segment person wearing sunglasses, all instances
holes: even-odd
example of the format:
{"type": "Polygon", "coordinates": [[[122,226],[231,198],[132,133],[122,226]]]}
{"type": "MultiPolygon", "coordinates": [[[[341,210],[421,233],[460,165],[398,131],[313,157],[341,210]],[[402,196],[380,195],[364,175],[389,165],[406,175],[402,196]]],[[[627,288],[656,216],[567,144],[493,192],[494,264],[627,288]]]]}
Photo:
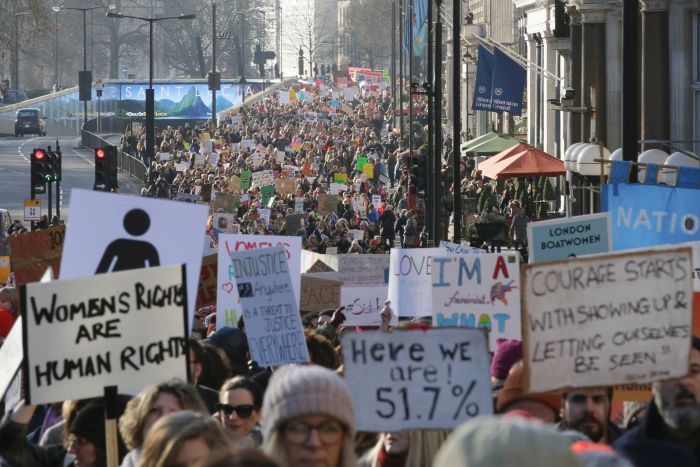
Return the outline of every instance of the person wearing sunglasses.
{"type": "Polygon", "coordinates": [[[344,381],[332,370],[316,365],[290,365],[282,367],[274,372],[265,394],[263,405],[263,420],[264,450],[274,460],[281,465],[292,467],[353,467],[357,465],[354,449],[354,413],[348,388],[344,381]]]}
{"type": "Polygon", "coordinates": [[[237,376],[226,381],[220,390],[217,417],[223,427],[234,442],[242,447],[255,447],[261,444],[262,438],[257,427],[260,417],[260,407],[262,403],[262,393],[259,387],[253,380],[241,376],[237,376]]]}

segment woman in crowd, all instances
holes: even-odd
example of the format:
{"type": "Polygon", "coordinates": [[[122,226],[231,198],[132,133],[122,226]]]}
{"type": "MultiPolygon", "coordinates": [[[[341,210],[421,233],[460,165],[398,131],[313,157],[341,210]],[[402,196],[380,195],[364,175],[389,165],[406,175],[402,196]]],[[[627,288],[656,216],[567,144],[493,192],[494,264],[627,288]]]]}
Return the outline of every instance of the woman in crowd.
{"type": "Polygon", "coordinates": [[[264,450],[281,465],[292,467],[324,466],[329,467],[353,467],[357,464],[354,449],[354,413],[348,388],[342,378],[331,370],[314,365],[284,366],[273,374],[264,397],[263,408],[263,431],[265,443],[264,450]]]}
{"type": "Polygon", "coordinates": [[[414,467],[431,466],[438,451],[449,435],[449,431],[410,430],[386,433],[381,434],[377,443],[360,461],[358,465],[362,467],[414,467]]]}
{"type": "Polygon", "coordinates": [[[189,466],[204,460],[213,453],[230,448],[230,441],[222,427],[213,419],[207,415],[200,412],[185,410],[164,416],[154,424],[144,442],[142,459],[138,465],[140,467],[170,467],[189,466]]]}
{"type": "Polygon", "coordinates": [[[242,376],[237,376],[225,382],[220,391],[220,402],[218,408],[217,417],[228,434],[238,446],[259,446],[262,442],[262,438],[257,426],[260,419],[260,410],[262,403],[262,392],[256,383],[250,379],[242,376]]]}
{"type": "Polygon", "coordinates": [[[190,410],[208,414],[206,407],[194,387],[181,381],[174,380],[163,384],[149,386],[144,389],[128,403],[124,414],[119,421],[119,428],[127,447],[131,450],[123,460],[122,467],[134,467],[138,465],[141,457],[144,441],[149,431],[160,418],[171,413],[186,410],[190,410]]]}

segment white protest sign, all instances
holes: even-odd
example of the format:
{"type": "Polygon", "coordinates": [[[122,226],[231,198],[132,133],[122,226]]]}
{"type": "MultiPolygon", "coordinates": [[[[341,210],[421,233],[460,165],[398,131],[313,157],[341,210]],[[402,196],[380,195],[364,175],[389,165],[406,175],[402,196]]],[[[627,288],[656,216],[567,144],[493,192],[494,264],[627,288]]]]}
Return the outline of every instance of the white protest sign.
{"type": "Polygon", "coordinates": [[[542,392],[560,388],[600,386],[646,383],[688,375],[692,332],[692,278],[691,249],[687,248],[616,254],[529,265],[525,270],[523,283],[524,355],[529,392],[542,392]]]}
{"type": "Polygon", "coordinates": [[[291,101],[290,96],[288,91],[281,91],[279,92],[278,93],[279,102],[282,106],[283,105],[289,104],[291,101]]]}
{"type": "Polygon", "coordinates": [[[344,378],[350,390],[356,417],[356,429],[360,431],[383,432],[416,429],[451,429],[477,416],[491,414],[493,406],[489,372],[489,356],[484,332],[477,329],[460,328],[386,332],[372,331],[344,334],[341,339],[344,362],[344,378]]]}
{"type": "Polygon", "coordinates": [[[4,395],[14,378],[21,365],[23,358],[22,321],[21,316],[15,322],[12,328],[2,344],[0,348],[0,399],[4,395]]]}
{"type": "MultiPolygon", "coordinates": [[[[341,306],[345,306],[344,312],[346,319],[342,325],[347,327],[354,326],[378,326],[382,324],[380,313],[387,299],[388,289],[387,285],[372,285],[358,286],[342,285],[340,294],[341,306]]],[[[391,321],[394,325],[399,318],[394,314],[391,321]]],[[[397,312],[392,308],[395,314],[397,312]]]]}
{"type": "Polygon", "coordinates": [[[261,367],[308,362],[309,357],[299,311],[299,299],[295,299],[286,252],[282,246],[230,253],[231,261],[240,299],[251,356],[261,367]]]}
{"type": "Polygon", "coordinates": [[[459,244],[447,241],[441,240],[439,246],[439,247],[449,254],[483,254],[487,253],[486,250],[471,247],[471,246],[459,244]]]}
{"type": "Polygon", "coordinates": [[[495,348],[497,337],[521,339],[521,316],[519,255],[507,254],[485,254],[481,255],[460,255],[436,256],[432,258],[432,305],[433,323],[435,327],[479,327],[489,331],[491,348],[495,348]]]}
{"type": "Polygon", "coordinates": [[[365,254],[353,254],[351,255],[343,255],[338,258],[338,271],[340,280],[349,285],[383,285],[388,283],[390,258],[389,255],[365,254]]]}
{"type": "Polygon", "coordinates": [[[172,160],[172,154],[168,152],[159,152],[158,155],[160,162],[165,162],[170,160],[171,158],[172,160]]]}
{"type": "Polygon", "coordinates": [[[285,151],[281,150],[277,150],[275,153],[275,158],[278,163],[284,163],[285,157],[285,151]]]}
{"type": "Polygon", "coordinates": [[[202,258],[202,238],[208,215],[208,207],[204,205],[75,189],[71,191],[70,228],[66,232],[60,270],[60,280],[89,276],[99,273],[158,266],[186,264],[188,289],[187,299],[190,321],[193,316],[202,258]],[[109,207],[100,209],[95,206],[109,207]]]}
{"type": "Polygon", "coordinates": [[[264,170],[266,171],[253,172],[251,178],[251,187],[261,187],[271,185],[275,185],[274,175],[272,170],[264,170]]]}
{"type": "Polygon", "coordinates": [[[206,160],[205,154],[195,153],[195,158],[194,165],[197,166],[201,166],[205,164],[206,160]]]}
{"type": "Polygon", "coordinates": [[[237,290],[237,286],[230,257],[230,253],[227,249],[227,245],[224,239],[230,235],[219,235],[217,262],[216,323],[217,330],[227,326],[236,327],[241,314],[240,303],[237,290]]]}
{"type": "Polygon", "coordinates": [[[243,139],[241,142],[241,146],[248,149],[254,147],[255,145],[255,144],[254,140],[250,139],[243,139]]]}
{"type": "Polygon", "coordinates": [[[191,167],[189,162],[179,162],[175,164],[175,168],[176,172],[184,172],[191,167]]]}
{"type": "Polygon", "coordinates": [[[347,102],[353,102],[354,100],[354,94],[357,88],[353,87],[349,87],[344,89],[344,100],[347,102]]]}
{"type": "Polygon", "coordinates": [[[336,195],[343,191],[347,190],[347,186],[348,185],[339,183],[331,182],[330,185],[330,194],[336,194],[336,195]]]}
{"type": "Polygon", "coordinates": [[[348,231],[349,237],[349,239],[354,240],[359,240],[357,241],[363,240],[364,234],[365,231],[360,229],[354,229],[348,231]]]}
{"type": "Polygon", "coordinates": [[[379,195],[372,195],[372,204],[374,205],[375,209],[380,207],[381,205],[381,196],[379,195]]]}
{"type": "Polygon", "coordinates": [[[444,255],[444,251],[439,248],[406,249],[392,248],[390,256],[389,287],[389,294],[388,298],[400,316],[409,316],[413,317],[424,316],[432,316],[432,300],[431,296],[432,284],[431,274],[432,264],[432,257],[444,255]]]}
{"type": "MultiPolygon", "coordinates": [[[[287,259],[292,279],[292,285],[296,301],[299,302],[301,286],[301,263],[302,251],[301,238],[293,236],[251,235],[237,234],[223,234],[219,236],[219,244],[225,247],[227,256],[235,252],[279,246],[284,247],[287,255],[287,259]]],[[[269,215],[269,210],[265,214],[269,215]]]]}
{"type": "Polygon", "coordinates": [[[102,396],[105,386],[117,386],[119,393],[137,393],[147,385],[175,378],[187,380],[187,366],[186,341],[188,333],[187,322],[185,268],[181,265],[118,272],[77,279],[45,283],[32,283],[25,286],[22,308],[25,340],[24,347],[25,358],[24,369],[28,382],[26,401],[32,404],[52,403],[69,399],[82,399],[102,396]]]}

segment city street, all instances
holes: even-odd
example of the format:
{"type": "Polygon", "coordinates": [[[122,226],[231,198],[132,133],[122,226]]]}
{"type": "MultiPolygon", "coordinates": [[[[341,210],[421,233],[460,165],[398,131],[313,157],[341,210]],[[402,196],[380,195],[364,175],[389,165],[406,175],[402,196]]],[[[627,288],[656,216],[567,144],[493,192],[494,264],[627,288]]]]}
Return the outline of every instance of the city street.
{"type": "MultiPolygon", "coordinates": [[[[55,150],[56,139],[50,136],[16,138],[12,136],[0,136],[0,208],[9,210],[13,219],[23,219],[23,200],[30,197],[29,189],[30,173],[30,156],[34,148],[41,148],[46,149],[49,145],[55,150]]],[[[92,189],[94,181],[94,154],[92,150],[88,150],[80,147],[78,138],[58,138],[63,157],[62,168],[62,175],[63,205],[61,209],[61,220],[67,219],[70,197],[70,190],[74,188],[92,189]]],[[[141,186],[140,182],[132,177],[119,174],[120,193],[139,193],[141,186]]],[[[42,200],[42,214],[47,213],[47,195],[41,195],[37,198],[42,200]]],[[[55,192],[52,201],[52,213],[55,214],[55,192]]]]}

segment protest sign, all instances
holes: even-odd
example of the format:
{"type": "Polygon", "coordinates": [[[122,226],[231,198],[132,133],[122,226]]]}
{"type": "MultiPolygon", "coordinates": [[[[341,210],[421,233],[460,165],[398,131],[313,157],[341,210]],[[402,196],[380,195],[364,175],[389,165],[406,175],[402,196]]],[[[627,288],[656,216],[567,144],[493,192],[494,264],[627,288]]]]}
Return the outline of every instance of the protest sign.
{"type": "Polygon", "coordinates": [[[211,254],[203,257],[200,271],[199,282],[197,293],[197,297],[195,309],[216,304],[217,270],[217,254],[211,254]]]}
{"type": "Polygon", "coordinates": [[[364,165],[368,163],[368,158],[364,156],[361,156],[357,158],[356,163],[356,170],[360,171],[364,171],[363,170],[364,165]]]}
{"type": "Polygon", "coordinates": [[[303,312],[319,312],[328,309],[337,309],[340,305],[340,297],[342,282],[314,277],[302,273],[301,280],[301,289],[300,310],[303,312]]]}
{"type": "Polygon", "coordinates": [[[650,382],[684,376],[688,373],[692,331],[692,296],[691,251],[689,247],[580,258],[530,265],[526,267],[523,285],[524,354],[529,392],[540,392],[571,387],[602,386],[650,382]]]}
{"type": "Polygon", "coordinates": [[[488,252],[485,250],[451,242],[442,240],[439,245],[439,247],[449,254],[483,254],[488,252]]]}
{"type": "Polygon", "coordinates": [[[444,251],[438,248],[404,249],[392,248],[390,256],[389,287],[389,298],[400,316],[432,316],[432,300],[431,296],[432,288],[431,270],[432,266],[432,256],[444,256],[444,251]]]}
{"type": "Polygon", "coordinates": [[[186,345],[188,333],[185,265],[123,271],[83,278],[44,283],[34,283],[23,286],[21,300],[24,340],[24,370],[27,381],[26,402],[32,404],[52,403],[70,399],[82,399],[102,396],[105,387],[116,386],[120,393],[137,393],[148,385],[176,378],[186,380],[188,375],[186,345]]]}
{"type": "Polygon", "coordinates": [[[184,172],[191,167],[189,162],[179,162],[175,164],[175,168],[176,172],[184,172]]]}
{"type": "Polygon", "coordinates": [[[252,182],[251,186],[254,188],[257,187],[269,186],[270,185],[274,186],[275,182],[272,170],[267,170],[263,171],[257,172],[252,173],[252,177],[251,178],[252,182]]]}
{"type": "Polygon", "coordinates": [[[347,185],[338,183],[330,183],[330,194],[337,195],[343,191],[347,189],[347,185]]]}
{"type": "Polygon", "coordinates": [[[507,254],[494,254],[470,255],[433,256],[432,261],[432,305],[433,323],[435,327],[477,327],[486,329],[489,333],[491,348],[495,349],[496,339],[500,337],[516,339],[521,339],[520,271],[519,264],[519,255],[507,254]]]}
{"type": "Polygon", "coordinates": [[[357,229],[353,229],[348,231],[348,234],[349,240],[362,240],[364,236],[364,230],[357,229]]]}
{"type": "Polygon", "coordinates": [[[341,173],[337,172],[333,174],[333,182],[335,183],[342,184],[346,184],[348,179],[348,175],[345,173],[341,173]]]}
{"type": "Polygon", "coordinates": [[[234,219],[235,215],[230,213],[216,213],[212,215],[212,228],[220,233],[232,233],[234,223],[234,219]]]}
{"type": "Polygon", "coordinates": [[[295,236],[299,230],[302,226],[302,214],[288,214],[285,218],[284,224],[285,226],[285,233],[288,235],[295,236]]]}
{"type": "Polygon", "coordinates": [[[338,271],[338,256],[334,256],[330,255],[317,253],[306,250],[302,250],[301,259],[301,268],[302,272],[317,272],[315,271],[309,271],[318,263],[324,263],[327,267],[323,271],[338,271]]]}
{"type": "Polygon", "coordinates": [[[244,148],[249,149],[255,147],[255,143],[254,140],[250,139],[243,139],[241,142],[241,146],[244,148]]]}
{"type": "Polygon", "coordinates": [[[529,263],[558,260],[585,255],[608,252],[612,249],[610,227],[610,213],[601,213],[569,218],[532,222],[527,224],[529,263]]]}
{"type": "Polygon", "coordinates": [[[286,196],[295,192],[295,181],[292,179],[284,179],[280,178],[275,181],[276,192],[282,196],[286,196]]]}
{"type": "Polygon", "coordinates": [[[371,163],[365,163],[362,169],[363,175],[366,175],[371,180],[374,176],[374,165],[371,163]]]}
{"type": "Polygon", "coordinates": [[[349,285],[383,285],[388,283],[389,277],[389,269],[390,259],[389,255],[365,254],[353,254],[351,255],[343,255],[338,258],[338,267],[339,279],[349,285]]]}
{"type": "Polygon", "coordinates": [[[202,234],[208,218],[208,206],[92,191],[73,189],[71,193],[70,228],[66,233],[60,275],[60,279],[70,279],[108,272],[159,266],[186,264],[189,285],[187,300],[190,318],[194,311],[202,257],[202,234]],[[95,209],[95,206],[108,206],[110,209],[95,209]]]}
{"type": "Polygon", "coordinates": [[[248,190],[251,186],[251,182],[252,172],[248,171],[242,171],[240,175],[240,189],[243,190],[248,190]]]}
{"type": "MultiPolygon", "coordinates": [[[[386,302],[388,294],[388,287],[385,285],[363,285],[365,286],[342,285],[340,295],[340,304],[345,307],[344,313],[346,317],[343,325],[348,327],[353,326],[380,326],[382,323],[380,312],[386,302]]],[[[399,317],[395,314],[396,310],[392,308],[393,313],[391,323],[395,324],[399,317]]]]}
{"type": "Polygon", "coordinates": [[[228,326],[236,327],[241,314],[240,305],[234,273],[233,272],[228,241],[235,236],[232,235],[220,235],[218,246],[217,276],[216,291],[216,328],[219,329],[228,326]]]}
{"type": "Polygon", "coordinates": [[[476,416],[491,414],[493,406],[489,372],[489,358],[485,334],[482,330],[461,328],[387,332],[373,331],[345,334],[341,338],[344,367],[344,378],[349,387],[356,416],[356,429],[360,431],[383,432],[416,429],[451,429],[476,416]]]}
{"type": "Polygon", "coordinates": [[[295,198],[294,212],[298,214],[302,214],[304,211],[304,199],[302,198],[295,198]]]}
{"type": "Polygon", "coordinates": [[[318,212],[324,216],[337,211],[338,206],[339,202],[339,196],[331,194],[329,195],[322,193],[318,195],[318,212]]]}
{"type": "Polygon", "coordinates": [[[381,205],[381,196],[379,195],[372,195],[372,204],[373,204],[375,208],[379,208],[381,205]]]}
{"type": "Polygon", "coordinates": [[[204,153],[195,153],[194,165],[197,166],[202,166],[204,165],[206,161],[206,157],[204,153]]]}
{"type": "Polygon", "coordinates": [[[299,301],[295,296],[291,280],[289,264],[284,246],[235,252],[230,255],[246,329],[246,333],[252,358],[262,367],[287,364],[308,362],[309,358],[298,305],[299,301]]]}
{"type": "Polygon", "coordinates": [[[65,226],[57,226],[46,229],[8,237],[13,271],[15,276],[15,282],[16,286],[38,281],[49,266],[58,274],[62,254],[65,231],[65,226]]]}
{"type": "Polygon", "coordinates": [[[236,214],[240,205],[240,198],[237,194],[231,193],[215,192],[211,204],[212,208],[212,212],[219,212],[236,214]]]}
{"type": "Polygon", "coordinates": [[[11,384],[21,365],[23,358],[22,317],[20,317],[15,322],[12,328],[2,344],[0,348],[0,399],[4,396],[8,388],[11,384]]]}

